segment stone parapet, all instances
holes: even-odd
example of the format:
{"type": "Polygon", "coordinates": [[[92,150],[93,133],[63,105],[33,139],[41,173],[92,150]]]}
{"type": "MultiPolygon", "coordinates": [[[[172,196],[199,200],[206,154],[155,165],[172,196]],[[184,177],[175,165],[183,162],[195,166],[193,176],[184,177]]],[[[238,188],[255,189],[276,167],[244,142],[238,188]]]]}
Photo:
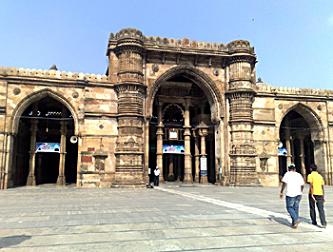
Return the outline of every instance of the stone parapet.
{"type": "Polygon", "coordinates": [[[128,28],[122,30],[115,34],[111,33],[109,39],[108,50],[113,48],[119,45],[119,42],[126,41],[142,41],[145,48],[155,50],[163,50],[180,51],[184,52],[189,51],[201,51],[204,53],[218,54],[225,55],[239,53],[245,53],[254,55],[254,48],[250,46],[249,41],[243,40],[236,40],[231,42],[227,44],[219,43],[213,43],[197,41],[186,38],[180,39],[168,38],[164,38],[156,36],[144,36],[141,31],[132,28],[128,28]]]}
{"type": "Polygon", "coordinates": [[[59,71],[53,70],[31,69],[22,68],[8,67],[0,67],[0,78],[3,77],[21,77],[32,78],[51,79],[66,80],[70,80],[79,81],[77,80],[85,81],[100,82],[105,83],[109,82],[108,76],[99,74],[80,73],[72,72],[59,71]]]}
{"type": "Polygon", "coordinates": [[[333,90],[317,89],[304,88],[286,87],[274,87],[270,85],[265,83],[262,83],[258,84],[257,82],[257,90],[258,94],[263,93],[267,94],[267,93],[276,95],[280,94],[293,96],[296,95],[320,96],[323,97],[323,96],[328,98],[333,96],[333,90]]]}

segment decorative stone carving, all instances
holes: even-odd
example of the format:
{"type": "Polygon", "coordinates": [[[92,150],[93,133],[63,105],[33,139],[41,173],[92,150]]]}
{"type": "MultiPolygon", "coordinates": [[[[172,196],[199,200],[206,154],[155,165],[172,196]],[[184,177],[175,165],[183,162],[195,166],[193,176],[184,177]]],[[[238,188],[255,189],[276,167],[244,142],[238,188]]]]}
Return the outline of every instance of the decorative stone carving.
{"type": "Polygon", "coordinates": [[[157,64],[153,64],[152,66],[152,70],[154,74],[155,73],[159,71],[159,66],[157,64]]]}
{"type": "Polygon", "coordinates": [[[96,171],[101,172],[99,173],[105,172],[105,160],[108,156],[108,154],[100,149],[96,151],[93,155],[95,159],[95,167],[96,171]]]}
{"type": "Polygon", "coordinates": [[[237,40],[230,42],[227,46],[227,47],[230,53],[239,52],[252,53],[250,54],[254,53],[254,48],[250,46],[250,43],[248,41],[244,40],[237,40]]]}
{"type": "Polygon", "coordinates": [[[80,97],[79,96],[78,92],[74,91],[72,94],[72,97],[76,99],[76,98],[80,97]]]}
{"type": "Polygon", "coordinates": [[[14,95],[17,95],[21,93],[21,89],[19,88],[14,88],[13,91],[14,95]]]}

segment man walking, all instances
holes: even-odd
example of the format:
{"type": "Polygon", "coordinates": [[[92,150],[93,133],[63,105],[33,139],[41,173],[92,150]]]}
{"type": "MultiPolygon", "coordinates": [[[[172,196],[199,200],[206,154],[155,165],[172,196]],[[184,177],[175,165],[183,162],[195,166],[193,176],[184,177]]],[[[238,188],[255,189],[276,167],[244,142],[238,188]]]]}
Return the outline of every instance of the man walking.
{"type": "Polygon", "coordinates": [[[310,166],[311,174],[309,174],[307,178],[307,182],[310,183],[309,195],[309,199],[310,215],[312,222],[313,225],[317,225],[315,205],[317,205],[317,207],[322,227],[326,228],[327,223],[325,218],[324,205],[324,181],[323,177],[319,174],[317,170],[317,166],[315,164],[311,164],[310,166]]]}
{"type": "Polygon", "coordinates": [[[154,179],[154,184],[155,186],[159,186],[159,181],[160,171],[157,165],[154,171],[155,178],[154,179]]]}
{"type": "Polygon", "coordinates": [[[301,174],[297,172],[294,164],[290,164],[288,167],[288,172],[286,172],[282,179],[282,185],[280,193],[280,198],[282,198],[284,189],[286,188],[286,206],[287,210],[291,217],[292,221],[291,227],[293,228],[297,228],[298,224],[300,223],[299,214],[299,206],[302,195],[302,193],[304,186],[304,180],[301,174]]]}

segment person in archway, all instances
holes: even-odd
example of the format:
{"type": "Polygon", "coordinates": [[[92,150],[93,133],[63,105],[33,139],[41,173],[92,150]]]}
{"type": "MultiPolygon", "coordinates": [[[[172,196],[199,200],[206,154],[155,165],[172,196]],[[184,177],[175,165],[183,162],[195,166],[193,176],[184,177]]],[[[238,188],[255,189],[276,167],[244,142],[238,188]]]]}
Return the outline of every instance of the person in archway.
{"type": "Polygon", "coordinates": [[[154,171],[154,177],[155,175],[154,180],[154,184],[155,186],[159,186],[159,181],[160,171],[158,166],[157,165],[154,171]]]}
{"type": "Polygon", "coordinates": [[[286,188],[286,206],[287,210],[291,217],[292,221],[291,227],[293,228],[297,228],[298,224],[300,223],[299,214],[299,205],[301,200],[303,188],[304,188],[304,180],[301,174],[297,172],[296,173],[296,168],[294,164],[290,164],[288,167],[288,172],[286,172],[282,179],[282,184],[280,194],[280,198],[282,198],[284,189],[286,188]]]}
{"type": "Polygon", "coordinates": [[[322,227],[325,228],[327,224],[325,217],[324,204],[325,200],[324,199],[324,180],[322,176],[318,173],[317,169],[317,165],[311,163],[310,167],[311,173],[307,176],[307,181],[310,185],[309,194],[309,202],[310,214],[311,220],[313,225],[317,225],[315,205],[317,205],[317,207],[322,227]]]}

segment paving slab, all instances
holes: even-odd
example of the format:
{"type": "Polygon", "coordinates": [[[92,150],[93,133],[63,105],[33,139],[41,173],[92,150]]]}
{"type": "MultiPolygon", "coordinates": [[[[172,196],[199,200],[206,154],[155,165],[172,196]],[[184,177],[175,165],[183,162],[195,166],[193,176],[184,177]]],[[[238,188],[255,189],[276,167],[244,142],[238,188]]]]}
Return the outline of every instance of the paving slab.
{"type": "Polygon", "coordinates": [[[153,189],[135,188],[86,189],[70,187],[41,186],[16,188],[0,191],[0,251],[171,251],[303,251],[307,249],[322,251],[333,251],[332,212],[333,187],[326,187],[326,202],[325,206],[328,224],[325,229],[310,224],[307,194],[303,195],[300,208],[302,222],[297,229],[290,228],[290,219],[286,211],[284,200],[279,199],[279,188],[247,187],[225,187],[209,185],[182,186],[178,184],[167,183],[153,189]]]}

